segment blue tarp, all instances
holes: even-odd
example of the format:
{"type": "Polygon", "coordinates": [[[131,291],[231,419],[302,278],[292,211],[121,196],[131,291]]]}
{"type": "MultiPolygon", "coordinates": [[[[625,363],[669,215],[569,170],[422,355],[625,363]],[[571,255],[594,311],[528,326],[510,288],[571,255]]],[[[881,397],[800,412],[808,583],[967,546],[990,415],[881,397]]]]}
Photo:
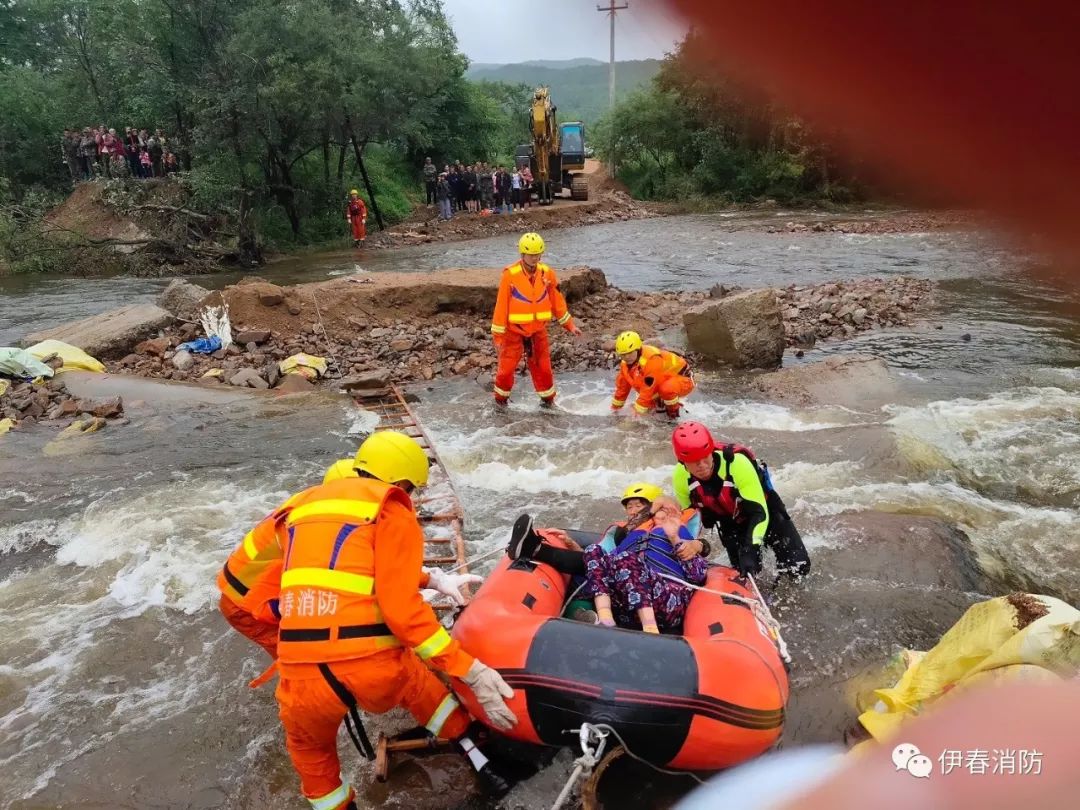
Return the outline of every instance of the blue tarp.
{"type": "Polygon", "coordinates": [[[201,337],[193,341],[186,342],[177,347],[177,351],[184,350],[191,353],[204,354],[210,354],[222,348],[222,343],[221,338],[215,335],[210,337],[201,337]]]}

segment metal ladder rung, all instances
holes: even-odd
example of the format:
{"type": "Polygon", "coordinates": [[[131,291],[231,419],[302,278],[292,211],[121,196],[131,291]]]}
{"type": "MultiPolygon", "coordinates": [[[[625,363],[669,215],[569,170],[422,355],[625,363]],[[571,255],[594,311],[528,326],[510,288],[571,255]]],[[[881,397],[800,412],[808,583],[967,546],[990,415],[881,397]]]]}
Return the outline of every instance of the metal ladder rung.
{"type": "Polygon", "coordinates": [[[428,516],[421,519],[421,522],[449,522],[455,520],[460,520],[460,516],[454,513],[443,513],[436,515],[428,516]]]}
{"type": "Polygon", "coordinates": [[[456,556],[451,556],[447,557],[439,557],[425,558],[424,563],[441,565],[449,563],[457,562],[456,556]]]}

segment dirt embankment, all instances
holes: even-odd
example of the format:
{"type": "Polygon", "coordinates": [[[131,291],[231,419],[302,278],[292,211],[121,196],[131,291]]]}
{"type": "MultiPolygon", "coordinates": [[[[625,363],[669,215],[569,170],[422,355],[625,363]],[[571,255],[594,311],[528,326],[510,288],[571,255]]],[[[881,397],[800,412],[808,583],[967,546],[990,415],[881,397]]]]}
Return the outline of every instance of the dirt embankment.
{"type": "Polygon", "coordinates": [[[64,272],[89,276],[118,273],[152,277],[211,273],[221,269],[223,263],[235,262],[239,258],[236,249],[229,244],[235,241],[235,226],[222,215],[212,215],[191,209],[191,191],[182,181],[172,178],[99,181],[80,183],[67,199],[47,214],[41,226],[42,235],[51,243],[51,249],[61,245],[66,247],[64,272]]]}
{"type": "MultiPolygon", "coordinates": [[[[374,372],[400,383],[463,376],[487,386],[497,360],[489,329],[500,271],[474,268],[423,274],[385,273],[282,288],[255,277],[205,297],[205,304],[228,303],[235,344],[210,356],[177,352],[176,345],[199,335],[195,323],[177,324],[109,366],[110,370],[147,376],[273,388],[280,381],[280,361],[302,352],[324,357],[330,362],[329,380],[374,372]]],[[[581,266],[560,271],[560,284],[573,315],[586,334],[578,340],[555,326],[551,330],[553,364],[559,372],[615,368],[614,337],[623,330],[636,329],[648,341],[664,330],[681,326],[683,313],[711,297],[728,294],[728,290],[652,293],[626,291],[608,285],[602,271],[581,266]]],[[[876,328],[906,324],[925,308],[932,288],[927,281],[899,278],[778,290],[786,342],[791,346],[876,328]]]]}
{"type": "Polygon", "coordinates": [[[533,230],[542,231],[656,217],[674,212],[671,206],[637,201],[621,190],[611,189],[590,195],[590,201],[581,202],[559,199],[553,205],[541,207],[535,204],[522,210],[511,213],[486,215],[464,212],[456,213],[450,221],[441,221],[437,215],[437,208],[421,207],[404,223],[370,236],[365,245],[369,248],[393,248],[426,243],[474,239],[533,230]]]}

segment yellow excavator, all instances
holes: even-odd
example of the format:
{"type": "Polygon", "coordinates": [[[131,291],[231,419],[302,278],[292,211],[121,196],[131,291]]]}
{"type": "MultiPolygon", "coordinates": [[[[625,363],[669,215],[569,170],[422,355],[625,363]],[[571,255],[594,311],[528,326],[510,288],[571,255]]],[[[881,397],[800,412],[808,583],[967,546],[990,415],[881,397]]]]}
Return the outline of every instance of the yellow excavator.
{"type": "Polygon", "coordinates": [[[556,195],[561,195],[564,188],[569,188],[573,200],[587,200],[589,192],[588,179],[583,172],[585,163],[585,135],[584,124],[580,122],[568,122],[558,125],[556,117],[557,108],[552,104],[548,87],[539,87],[534,92],[530,119],[532,143],[520,145],[516,150],[515,161],[519,167],[529,164],[534,178],[533,190],[540,205],[550,205],[556,195]]]}

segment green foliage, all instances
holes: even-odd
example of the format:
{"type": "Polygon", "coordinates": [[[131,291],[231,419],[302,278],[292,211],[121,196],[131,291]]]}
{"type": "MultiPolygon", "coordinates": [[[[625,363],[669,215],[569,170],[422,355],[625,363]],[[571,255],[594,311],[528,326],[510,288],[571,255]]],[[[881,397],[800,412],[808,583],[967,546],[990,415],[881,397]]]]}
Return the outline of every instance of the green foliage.
{"type": "Polygon", "coordinates": [[[438,0],[198,0],[0,0],[0,139],[0,175],[17,201],[36,186],[63,191],[71,185],[59,144],[66,126],[161,127],[179,156],[196,206],[262,225],[270,244],[293,245],[344,238],[343,206],[348,188],[358,187],[367,198],[356,156],[363,158],[383,218],[390,224],[407,216],[420,189],[420,166],[426,153],[440,160],[509,157],[524,128],[527,87],[465,80],[466,64],[438,0]]]}
{"type": "Polygon", "coordinates": [[[591,141],[605,161],[615,163],[619,177],[636,196],[652,199],[678,200],[709,197],[741,202],[770,198],[786,202],[809,198],[847,201],[858,184],[849,170],[840,166],[822,134],[810,131],[802,121],[776,106],[766,92],[735,82],[719,64],[708,42],[692,33],[663,62],[650,85],[626,97],[594,127],[591,141]]]}

